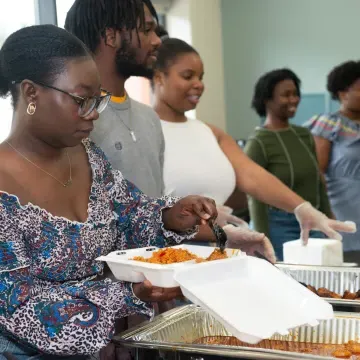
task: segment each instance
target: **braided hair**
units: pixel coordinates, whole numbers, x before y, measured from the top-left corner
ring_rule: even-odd
[[[23,28],[15,32],[8,37],[1,48],[0,53],[0,97],[6,97],[11,92],[13,102],[13,106],[16,106],[19,94],[17,84],[26,79],[41,83],[52,84],[61,73],[65,70],[67,60],[78,57],[84,57],[91,56],[86,47],[80,40],[65,30],[52,25],[38,25]]]
[[[66,15],[65,25],[65,29],[75,35],[85,43],[91,52],[95,53],[100,43],[101,38],[105,37],[106,29],[123,30],[131,31],[135,29],[137,32],[139,20],[141,29],[145,24],[144,5],[146,5],[154,19],[158,20],[157,14],[150,0],[76,0]]]

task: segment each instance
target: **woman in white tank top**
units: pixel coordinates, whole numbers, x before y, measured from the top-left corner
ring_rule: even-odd
[[[245,155],[230,136],[220,129],[197,120],[187,119],[186,112],[195,109],[204,91],[203,77],[204,71],[202,60],[196,50],[182,40],[170,38],[163,41],[162,45],[159,49],[152,82],[155,96],[155,110],[161,119],[165,139],[164,178],[166,193],[179,196],[185,196],[191,194],[198,194],[213,198],[219,205],[223,205],[236,187],[258,199],[266,203],[289,212],[295,212],[302,230],[302,239],[306,244],[310,228],[320,229],[331,238],[339,236],[334,230],[346,231],[350,229],[342,223],[332,221],[315,209],[278,180],[256,164]],[[242,228],[229,228],[227,224],[224,228],[229,238],[242,247],[251,243],[257,243],[252,239],[264,239],[264,234],[254,233],[247,229],[244,233]],[[265,238],[260,247],[267,252],[267,256],[274,259],[274,254],[269,240]],[[255,248],[250,244],[250,248],[250,252]]]
[[[158,55],[157,67],[161,66],[162,62],[167,63],[167,73],[177,66],[181,67],[180,71],[175,71],[175,76],[165,78],[164,73],[157,71],[153,80],[155,99],[155,108],[160,118],[165,139],[164,176],[165,193],[183,197],[187,194],[201,194],[213,198],[219,205],[223,205],[235,189],[236,183],[235,172],[231,163],[220,147],[216,138],[211,128],[201,121],[187,118],[184,112],[195,109],[204,90],[204,85],[202,81],[203,71],[203,65],[199,56],[191,46],[178,39],[167,39],[163,43]],[[174,91],[163,91],[164,80],[170,85]],[[176,60],[169,63],[167,54],[171,53],[172,58],[177,52]],[[167,51],[169,43],[171,48]]]
[[[231,163],[220,147],[216,136],[211,127],[198,120],[186,118],[185,112],[195,108],[204,90],[204,86],[202,81],[203,67],[202,62],[198,54],[186,43],[176,39],[166,40],[162,50],[166,47],[166,42],[175,41],[175,45],[188,47],[191,51],[181,55],[180,65],[185,67],[172,84],[177,89],[184,91],[191,78],[197,77],[197,80],[179,104],[177,99],[167,99],[171,92],[162,93],[159,85],[159,78],[154,79],[154,86],[156,103],[155,108],[160,117],[165,140],[164,167],[164,175],[165,194],[182,197],[188,194],[202,194],[215,200],[220,209],[221,225],[226,225],[226,220],[229,220],[228,213],[223,205],[233,192],[236,186],[236,178],[234,169]],[[273,261],[275,260],[270,242],[261,234],[248,232],[258,243],[256,247],[267,255]],[[239,219],[232,218],[233,222],[244,225],[238,231],[243,233],[248,231],[246,224]],[[164,52],[160,50],[158,61],[161,61],[161,56]],[[204,244],[204,242],[192,241],[193,244]],[[174,101],[176,106],[168,105]],[[181,91],[177,91],[175,95],[180,95]],[[176,59],[179,64],[180,57]],[[265,243],[266,250],[263,249]]]

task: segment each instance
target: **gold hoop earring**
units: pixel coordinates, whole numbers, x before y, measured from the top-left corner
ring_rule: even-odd
[[[32,115],[30,116],[34,115],[34,114],[36,110],[36,104],[32,102],[31,101],[28,105],[27,110],[27,114]]]

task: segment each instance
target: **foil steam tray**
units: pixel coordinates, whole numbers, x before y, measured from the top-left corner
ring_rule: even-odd
[[[151,322],[140,325],[117,336],[113,340],[116,344],[129,347],[154,349],[223,357],[254,359],[280,359],[284,360],[305,359],[333,359],[332,357],[328,357],[267,349],[263,349],[239,346],[192,344],[199,338],[210,336],[232,336],[220,323],[199,307],[192,305],[187,305],[170,311],[158,316]],[[360,341],[360,316],[353,313],[336,313],[336,317],[331,320],[323,321],[318,327],[304,326],[293,329],[287,336],[276,335],[270,339],[302,343],[343,344],[351,340]]]
[[[330,267],[303,265],[280,264],[275,265],[282,271],[296,280],[315,287],[317,289],[323,287],[340,295],[342,295],[345,291],[356,292],[360,289],[360,268]],[[335,299],[331,298],[323,298],[333,305],[342,306],[360,306],[360,301],[358,300]]]

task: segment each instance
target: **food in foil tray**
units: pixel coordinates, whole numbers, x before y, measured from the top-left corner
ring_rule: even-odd
[[[305,286],[310,290],[316,294],[321,297],[328,298],[338,299],[353,300],[360,300],[360,290],[356,292],[351,292],[347,290],[341,295],[337,293],[331,291],[326,288],[322,287],[318,289],[317,289],[313,286],[309,285]]]
[[[145,262],[157,264],[170,264],[194,260],[197,262],[211,261],[216,260],[228,258],[226,252],[222,253],[217,247],[208,258],[201,258],[196,255],[185,249],[168,248],[164,248],[153,252],[151,258],[146,258],[141,256],[137,256],[131,259],[132,260],[140,261]]]
[[[348,343],[339,345],[337,344],[323,344],[299,342],[276,340],[264,340],[254,346],[243,342],[232,336],[210,336],[201,338],[194,341],[194,344],[219,345],[234,346],[238,346],[264,349],[308,354],[312,355],[323,356],[355,360],[360,360],[360,344],[350,340]]]

